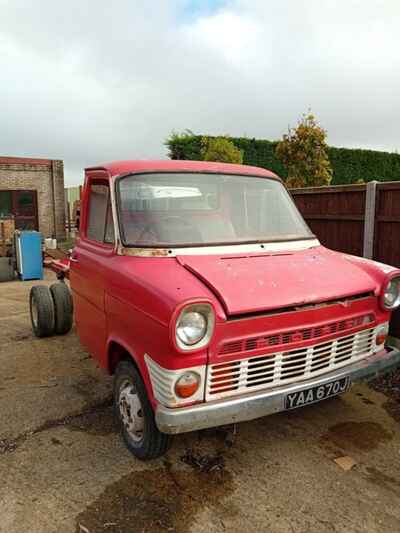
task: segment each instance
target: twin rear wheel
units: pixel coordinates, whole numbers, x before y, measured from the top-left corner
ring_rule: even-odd
[[[61,281],[50,286],[41,285],[33,286],[30,292],[30,312],[32,328],[34,333],[37,337],[43,337],[50,336],[54,334],[62,335],[68,333],[72,327],[73,317],[73,303],[70,291],[66,284]]]

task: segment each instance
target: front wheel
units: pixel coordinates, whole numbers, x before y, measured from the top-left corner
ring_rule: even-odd
[[[170,441],[170,436],[160,432],[155,424],[154,413],[151,405],[148,399],[144,383],[139,373],[134,365],[128,361],[122,361],[116,369],[114,385],[114,404],[115,414],[119,423],[120,428],[123,439],[128,449],[138,458],[144,460],[152,459],[163,455],[169,447]]]

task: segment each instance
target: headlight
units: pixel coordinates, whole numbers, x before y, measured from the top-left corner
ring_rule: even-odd
[[[207,328],[207,321],[206,317],[202,314],[196,311],[188,312],[181,317],[180,321],[177,326],[177,335],[182,342],[187,345],[191,345],[195,344],[201,340],[204,336],[206,332]]]
[[[400,277],[396,277],[389,280],[389,281],[384,288],[382,296],[382,300],[383,306],[387,309],[393,309],[397,308],[400,304]]]
[[[178,347],[184,350],[195,349],[205,346],[209,341],[213,331],[215,318],[213,309],[210,304],[192,304],[185,307],[178,317],[176,324],[176,340]]]

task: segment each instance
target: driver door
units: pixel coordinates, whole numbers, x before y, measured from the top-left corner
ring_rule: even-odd
[[[94,357],[101,359],[105,356],[107,331],[105,308],[105,275],[107,268],[107,264],[115,255],[115,238],[110,195],[110,181],[107,174],[103,171],[94,171],[87,174],[85,188],[83,211],[83,217],[81,224],[80,237],[73,251],[71,259],[71,269],[70,273],[71,287],[74,297],[76,325],[81,342]]]

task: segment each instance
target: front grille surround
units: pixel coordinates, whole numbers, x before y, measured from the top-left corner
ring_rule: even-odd
[[[377,349],[375,342],[377,328],[369,328],[331,340],[321,342],[310,346],[264,355],[259,355],[232,361],[213,364],[208,366],[206,388],[206,401],[277,387],[306,380],[332,371],[372,355]]]
[[[316,326],[307,327],[289,331],[260,335],[225,342],[218,348],[218,355],[227,355],[274,347],[279,347],[285,345],[317,339],[321,339],[335,334],[344,333],[358,327],[372,323],[374,320],[374,314],[367,313],[345,319],[333,321]]]

